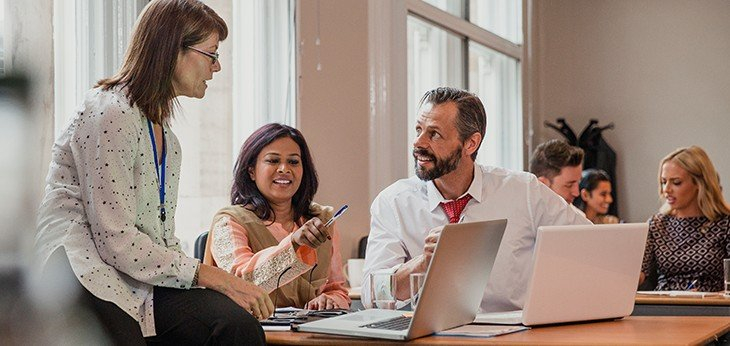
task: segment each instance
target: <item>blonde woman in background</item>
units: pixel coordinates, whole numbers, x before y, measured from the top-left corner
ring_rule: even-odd
[[[640,285],[648,275],[658,275],[656,290],[678,290],[719,291],[723,289],[723,258],[730,258],[730,207],[722,195],[719,176],[706,152],[698,146],[677,149],[662,160],[659,167],[659,195],[665,202],[658,213],[649,220],[650,226],[640,280]]]

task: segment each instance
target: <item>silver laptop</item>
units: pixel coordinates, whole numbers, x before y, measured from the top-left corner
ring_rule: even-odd
[[[416,312],[394,310],[370,309],[298,325],[298,331],[399,340],[409,340],[473,322],[476,315],[500,245],[508,220],[498,220],[445,225],[443,229],[426,275]]]
[[[632,314],[648,230],[648,223],[636,223],[632,224],[549,226],[539,228],[533,258],[533,266],[523,310],[501,313],[480,313],[475,320],[476,323],[483,323],[537,325],[621,318]]]

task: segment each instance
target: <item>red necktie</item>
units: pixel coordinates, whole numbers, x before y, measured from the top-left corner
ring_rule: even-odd
[[[440,205],[443,209],[449,218],[449,223],[457,223],[463,210],[471,198],[468,194],[456,200],[447,201],[445,202],[441,202]]]

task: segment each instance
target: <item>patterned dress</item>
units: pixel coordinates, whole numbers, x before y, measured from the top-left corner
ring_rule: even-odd
[[[656,290],[686,290],[692,281],[697,280],[693,287],[700,291],[719,291],[723,289],[723,258],[730,258],[730,215],[725,215],[712,222],[705,216],[682,218],[661,214],[657,214],[651,218],[646,248],[641,271],[648,276],[654,272],[658,275]]]

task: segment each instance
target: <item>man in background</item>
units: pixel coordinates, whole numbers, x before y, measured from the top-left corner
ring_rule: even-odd
[[[529,171],[537,176],[539,181],[543,183],[560,196],[569,204],[572,206],[573,200],[579,196],[579,183],[581,178],[584,153],[582,149],[577,147],[572,146],[561,140],[554,139],[539,145],[533,152],[529,167]],[[583,212],[574,207],[575,210],[582,214]]]

